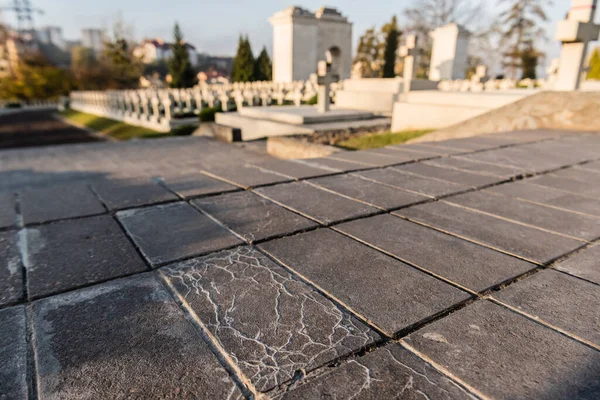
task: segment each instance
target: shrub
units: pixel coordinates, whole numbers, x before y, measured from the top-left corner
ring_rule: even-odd
[[[221,107],[216,106],[214,107],[207,107],[202,109],[199,114],[199,118],[200,122],[214,122],[215,120],[215,115],[217,112],[221,112]]]
[[[175,136],[188,136],[192,134],[197,128],[197,126],[193,125],[186,125],[176,128],[171,131],[171,134]]]
[[[10,109],[22,108],[22,104],[18,102],[11,102],[6,104],[5,103],[5,108]]]
[[[315,94],[315,95],[310,98],[306,103],[308,105],[317,105],[318,103],[318,95]]]

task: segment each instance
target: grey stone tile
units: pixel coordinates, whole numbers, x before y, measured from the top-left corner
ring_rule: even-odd
[[[187,257],[200,255],[234,246],[242,242],[231,233],[186,203],[176,203],[119,212],[117,216],[147,259],[155,266]]]
[[[26,244],[27,257],[24,261],[27,269],[29,293],[31,299],[126,275],[146,270],[146,266],[116,222],[108,215],[67,221],[63,221],[24,230],[21,235]]]
[[[296,162],[293,160],[272,160],[254,164],[255,166],[268,171],[272,171],[281,175],[283,175],[292,179],[302,179],[321,176],[330,175],[336,173],[328,169],[320,168],[315,166],[311,166],[303,163]]]
[[[38,382],[40,398],[197,398],[218,398],[239,397],[239,392],[206,344],[185,317],[164,287],[151,275],[145,274],[42,300],[34,304],[35,339],[38,361]]]
[[[6,232],[0,232],[0,306],[13,303],[22,299],[23,295],[23,271],[17,241],[17,231],[8,231]]]
[[[4,228],[11,227],[15,225],[17,221],[15,198],[14,194],[9,192],[2,192],[0,195],[0,228]]]
[[[544,270],[527,279],[520,281],[493,295],[494,298],[566,331],[576,335],[600,346],[600,286],[557,271],[549,270]]]
[[[372,168],[372,166],[360,163],[353,162],[349,161],[345,161],[327,157],[325,158],[315,158],[295,161],[300,162],[306,165],[312,166],[324,169],[328,169],[335,172],[344,172],[355,171],[365,169]]]
[[[478,187],[485,186],[499,182],[505,179],[464,171],[459,171],[449,168],[439,167],[422,163],[409,164],[411,165],[400,166],[395,168],[401,171],[427,177],[455,183],[471,187]]]
[[[297,387],[275,398],[279,400],[330,399],[414,399],[418,398],[433,399],[470,399],[474,397],[449,379],[442,375],[431,366],[397,344],[392,344],[359,358],[351,360],[340,366],[328,370],[324,374],[312,379],[308,379]]]
[[[417,159],[421,160],[422,159],[438,158],[449,153],[447,151],[432,147],[428,148],[424,146],[414,145],[395,145],[391,146],[388,146],[384,148],[370,150],[375,152],[376,150],[383,151],[400,151],[406,154],[410,154]]]
[[[393,165],[405,162],[412,161],[415,157],[403,155],[395,156],[394,157],[386,155],[365,151],[349,151],[345,152],[341,152],[331,155],[330,158],[334,158],[339,160],[356,162],[375,167],[380,167]]]
[[[332,361],[341,356],[360,349],[380,338],[377,334],[305,284],[293,278],[291,274],[257,251],[247,247],[211,255],[165,268],[161,270],[194,312],[203,322],[258,390],[265,391],[292,379],[298,370],[309,370]]]
[[[582,169],[588,171],[596,172],[600,172],[600,161],[595,161],[590,163],[589,163],[576,167],[578,169]]]
[[[27,376],[27,346],[26,341],[27,337],[25,307],[14,307],[9,309],[0,310],[0,399],[7,399],[24,400],[28,399]]]
[[[444,277],[476,292],[480,292],[536,268],[536,265],[524,261],[487,248],[390,215],[382,215],[343,224],[335,227],[343,232],[357,238],[362,241],[396,256],[401,259]]]
[[[239,190],[239,188],[235,186],[200,173],[186,173],[184,174],[180,174],[168,176],[163,178],[163,182],[168,188],[184,198],[189,198],[229,192]]]
[[[436,197],[464,191],[471,188],[465,185],[461,185],[454,183],[401,172],[400,170],[392,168],[359,172],[358,175],[381,183],[422,194],[427,196]]]
[[[250,242],[266,239],[303,230],[317,226],[315,222],[311,221],[251,192],[244,191],[238,193],[234,193],[194,200],[193,204]]]
[[[71,184],[39,189],[31,189],[25,190],[20,193],[20,197],[21,213],[25,224],[39,223],[62,219],[87,216],[101,214],[106,212],[104,207],[87,185],[81,184]]]
[[[472,211],[443,202],[414,206],[394,213],[421,222],[498,249],[541,263],[546,263],[582,246],[584,242],[540,230]]]
[[[401,150],[409,150],[415,152],[420,152],[426,154],[433,154],[441,156],[445,156],[464,152],[464,150],[458,149],[454,149],[437,145],[435,144],[439,142],[424,142],[420,143],[416,143],[396,145],[391,147],[400,149]]]
[[[557,269],[563,271],[575,276],[600,284],[600,245],[594,245],[579,252],[566,260],[559,263],[554,267]]]
[[[353,218],[356,218],[378,212],[378,209],[359,202],[342,197],[335,194],[315,187],[305,182],[297,182],[293,183],[261,188],[255,191],[300,213],[310,217],[326,225]]]
[[[215,168],[204,170],[202,172],[219,179],[246,189],[259,186],[291,181],[291,178],[271,172],[246,164],[247,165],[233,165],[226,167]]]
[[[591,215],[600,216],[600,200],[563,191],[544,186],[537,185],[528,180],[503,185],[495,186],[487,189],[488,191],[538,203],[546,204],[555,207]]]
[[[592,216],[587,216],[572,212],[529,202],[485,191],[479,191],[451,197],[447,201],[451,203],[467,207],[533,226],[585,240],[592,240],[600,237],[600,218]]]
[[[521,175],[524,171],[518,168],[509,166],[503,166],[480,162],[460,157],[447,157],[426,161],[425,164],[448,168],[453,168],[458,170],[490,175],[502,178],[508,178]]]
[[[431,153],[427,154],[417,151],[412,151],[408,149],[404,149],[388,147],[384,148],[380,148],[365,150],[361,152],[373,154],[380,154],[393,159],[397,160],[398,163],[403,163],[412,161],[416,161],[425,160],[431,158],[436,158],[440,156]]]
[[[347,237],[327,229],[322,229],[261,244],[260,247],[305,278],[309,280],[376,325],[390,336],[400,331],[468,299],[469,295],[447,284]]]
[[[465,152],[482,151],[482,150],[493,149],[512,144],[515,142],[514,140],[500,137],[496,135],[485,135],[481,136],[477,136],[445,140],[436,142],[427,142],[422,144],[433,145],[440,147],[447,147],[451,149],[459,149]]]
[[[586,182],[590,184],[600,184],[600,175],[596,172],[591,171],[587,171],[583,169],[575,168],[567,168],[552,173],[551,176],[570,179],[582,182]]]
[[[370,204],[374,206],[386,209],[392,209],[416,203],[430,199],[431,198],[404,191],[400,189],[387,186],[352,175],[346,174],[344,175],[320,178],[310,181],[315,184],[344,195]]]
[[[600,374],[600,352],[573,340],[557,332],[536,323],[505,308],[486,301],[479,301],[410,335],[406,340],[408,344],[489,398],[508,399],[524,398],[539,399],[597,399],[600,393],[598,378]]]
[[[589,172],[581,170],[564,170],[569,172],[567,173],[562,171],[536,177],[531,179],[531,182],[540,185],[581,195],[590,196],[596,198],[600,198],[600,174],[593,172]]]
[[[178,200],[176,196],[158,184],[148,179],[114,179],[96,182],[91,185],[93,190],[107,207],[111,211],[142,206],[151,204]]]

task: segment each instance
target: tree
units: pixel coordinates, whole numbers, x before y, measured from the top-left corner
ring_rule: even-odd
[[[379,57],[380,39],[374,27],[367,30],[364,35],[360,37],[356,55],[354,61],[354,67],[360,69],[360,77],[372,77],[379,76],[379,72],[381,68],[381,62]]]
[[[532,43],[528,43],[525,48],[521,50],[520,54],[522,74],[522,79],[537,79],[537,67],[539,62],[539,58],[542,54],[540,53],[534,48]]]
[[[255,62],[250,43],[248,37],[240,35],[237,52],[233,62],[232,81],[235,82],[248,82],[254,80],[254,74]]]
[[[183,37],[179,24],[177,22],[174,28],[174,41],[172,49],[173,55],[168,64],[171,77],[170,87],[174,88],[186,88],[193,87],[197,82],[197,78],[190,61],[188,49]]]
[[[395,70],[397,59],[397,52],[399,44],[399,39],[400,33],[397,22],[397,17],[393,16],[391,22],[383,27],[382,30],[386,35],[384,52],[383,53],[384,62],[383,67],[383,78],[391,78],[396,76]]]
[[[587,77],[587,79],[594,80],[600,80],[600,49],[596,47],[590,59],[589,64],[589,71]]]
[[[256,60],[254,70],[254,79],[257,81],[272,81],[272,63],[270,58],[265,47],[264,46],[259,56]]]
[[[130,44],[131,32],[132,28],[123,22],[122,18],[118,18],[113,27],[113,38],[105,40],[103,53],[101,57],[100,62],[104,67],[108,76],[107,85],[104,89],[131,89],[139,87],[139,80],[142,74],[143,66],[141,60],[134,56],[132,47]]]

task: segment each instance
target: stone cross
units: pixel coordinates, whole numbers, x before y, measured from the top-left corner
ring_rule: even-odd
[[[562,42],[562,46],[557,81],[555,87],[556,90],[570,91],[579,89],[584,74],[586,69],[586,58],[589,42],[598,40],[600,33],[600,26],[594,23],[595,11],[596,13],[597,0],[571,0],[571,7],[566,20],[559,22],[557,33],[557,39]]]
[[[404,45],[400,47],[399,52],[400,56],[404,58],[404,71],[403,75],[404,81],[404,92],[409,92],[410,90],[412,80],[416,77],[416,67],[418,59],[417,38],[416,34],[411,34],[406,36]]]
[[[326,61],[319,61],[318,66],[318,113],[325,113],[329,111],[331,102],[330,91],[330,87],[332,83],[339,81],[339,76],[332,73],[331,68],[331,64]]]

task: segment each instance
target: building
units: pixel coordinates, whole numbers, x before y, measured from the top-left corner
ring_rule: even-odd
[[[336,9],[323,7],[314,13],[300,7],[292,6],[273,15],[269,20],[273,27],[273,79],[277,82],[287,82],[310,79],[311,74],[317,73],[318,62],[326,60],[332,63],[331,71],[341,79],[350,78],[352,66],[352,24]]]
[[[166,61],[173,57],[173,43],[164,42],[161,38],[154,39],[146,39],[139,45],[134,48],[133,52],[134,56],[139,58],[146,64],[151,64]],[[196,66],[198,63],[198,54],[195,47],[189,43],[185,43],[185,46],[188,51],[190,61],[192,66]]]
[[[39,42],[43,44],[49,45],[53,45],[57,47],[61,50],[66,51],[67,49],[67,44],[63,36],[63,31],[61,27],[53,26],[48,26],[37,30],[36,35]]]
[[[91,49],[98,54],[103,51],[104,42],[105,38],[105,34],[104,30],[95,28],[86,28],[82,30],[82,35],[81,46]]]

